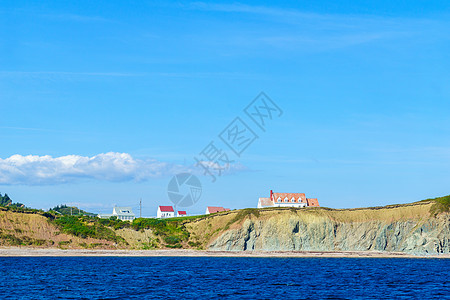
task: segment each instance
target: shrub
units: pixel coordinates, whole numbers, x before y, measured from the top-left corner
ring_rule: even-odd
[[[137,231],[141,230],[142,231],[146,229],[151,229],[153,233],[166,243],[166,247],[173,248],[180,248],[182,247],[181,243],[188,240],[190,235],[185,226],[182,220],[178,219],[165,219],[143,218],[138,218],[133,221],[132,226]]]
[[[119,243],[123,243],[127,244],[125,240],[121,237],[116,235],[114,231],[102,224],[101,219],[88,217],[84,216],[83,217],[73,216],[61,216],[63,217],[56,218],[53,222],[62,232],[83,238],[90,237],[99,239],[103,239]]]
[[[168,244],[172,245],[177,244],[181,241],[180,240],[178,237],[172,236],[166,236],[165,238],[164,236],[164,241]]]
[[[52,214],[48,212],[44,212],[42,215],[47,218],[51,220],[54,220],[55,219],[55,215]]]
[[[171,248],[182,248],[182,245],[180,244],[176,244],[174,245],[166,245],[166,247]]]
[[[189,246],[194,247],[200,247],[201,245],[201,243],[199,242],[195,242],[189,241],[188,244]]]

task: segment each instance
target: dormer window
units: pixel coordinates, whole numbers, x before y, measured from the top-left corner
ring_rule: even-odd
[[[295,202],[295,198],[293,196],[291,199],[292,204],[293,203]]]
[[[289,202],[289,198],[288,200],[287,196],[284,200],[284,202]]]
[[[277,202],[281,202],[281,198],[279,197],[277,200]]]

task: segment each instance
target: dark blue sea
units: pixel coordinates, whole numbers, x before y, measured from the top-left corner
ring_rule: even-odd
[[[450,260],[438,259],[324,258],[264,258],[166,257],[0,257],[0,299],[249,299],[450,299]]]

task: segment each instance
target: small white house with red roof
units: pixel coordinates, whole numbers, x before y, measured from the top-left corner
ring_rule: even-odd
[[[298,207],[296,208],[305,207],[319,207],[319,204],[317,198],[306,198],[305,193],[274,193],[271,189],[269,198],[259,198],[258,203],[258,208],[274,207]]]
[[[187,215],[186,211],[177,211],[177,217],[183,217],[187,216]]]
[[[157,218],[170,218],[175,216],[174,208],[171,206],[158,206],[157,214]]]
[[[219,207],[208,206],[206,210],[205,214],[209,214],[225,211],[230,211],[230,209],[229,208]]]

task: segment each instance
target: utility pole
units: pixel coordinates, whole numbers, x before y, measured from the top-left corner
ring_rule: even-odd
[[[139,209],[140,213],[140,218],[142,218],[142,200],[140,197],[140,205]]]

